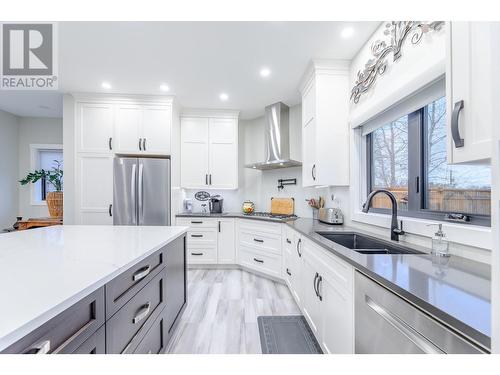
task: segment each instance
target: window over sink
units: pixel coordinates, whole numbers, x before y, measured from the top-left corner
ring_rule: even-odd
[[[444,220],[446,214],[464,214],[471,224],[490,226],[491,204],[491,167],[487,165],[448,165],[447,158],[446,100],[442,97],[411,113],[376,128],[367,135],[367,171],[368,193],[377,189],[387,189],[395,195],[402,215],[440,220]],[[390,201],[385,195],[379,194],[372,201],[372,211],[384,213],[390,209]]]

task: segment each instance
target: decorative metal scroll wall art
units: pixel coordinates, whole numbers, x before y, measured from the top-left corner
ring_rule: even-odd
[[[424,34],[433,31],[438,31],[443,27],[444,21],[423,22],[421,21],[393,21],[385,25],[384,35],[391,35],[390,44],[383,40],[376,40],[372,45],[371,50],[374,57],[368,60],[363,71],[360,70],[357,75],[357,79],[355,85],[352,89],[350,98],[354,103],[358,103],[361,95],[368,91],[375,82],[378,75],[382,75],[386,71],[387,65],[387,57],[392,51],[393,55],[393,61],[397,61],[401,56],[402,46],[409,35],[412,44],[418,44]]]

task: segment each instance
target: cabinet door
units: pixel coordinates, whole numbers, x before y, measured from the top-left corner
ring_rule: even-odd
[[[452,22],[450,25],[448,45],[447,88],[447,118],[449,146],[449,163],[462,163],[478,161],[487,161],[491,156],[492,125],[495,121],[494,111],[493,78],[497,72],[498,62],[493,59],[492,53],[498,46],[494,44],[498,37],[500,26],[493,22]],[[458,147],[453,140],[452,130],[456,123],[453,119],[454,110],[458,114],[458,126],[459,134],[463,141],[463,146]],[[461,101],[464,107],[459,111]]]
[[[209,182],[210,188],[229,189],[238,189],[238,122],[234,119],[209,119]]]
[[[146,106],[143,107],[142,120],[142,138],[144,138],[144,151],[151,153],[165,155],[170,155],[171,151],[171,136],[172,114],[171,107],[164,107]]]
[[[116,109],[116,122],[115,126],[116,142],[116,152],[127,152],[136,153],[140,151],[139,141],[141,136],[142,110],[140,106],[124,105],[118,105]]]
[[[318,270],[318,266],[314,260],[309,254],[305,254],[303,258],[302,277],[303,289],[302,287],[303,295],[303,306],[302,306],[304,314],[316,338],[320,341],[320,326],[322,317],[321,310],[321,302],[316,292],[316,287],[319,275]]]
[[[236,264],[235,239],[235,224],[234,219],[218,219],[218,232],[217,236],[218,252],[218,264]]]
[[[184,188],[208,188],[208,118],[181,118],[181,186]]]
[[[114,144],[113,135],[113,106],[109,104],[78,103],[76,111],[76,152],[90,152],[111,153]]]
[[[292,271],[291,286],[292,284],[291,290],[293,294],[298,305],[301,306],[303,301],[302,302],[303,294],[303,285],[302,281],[303,275],[303,264],[302,253],[303,239],[297,234],[295,234],[293,243],[293,247],[291,249],[291,263]]]
[[[90,155],[80,154],[77,158],[77,163],[76,180],[77,184],[76,188],[77,202],[78,207],[77,212],[77,220],[79,224],[112,224],[111,207],[113,196],[113,157],[110,155]]]
[[[350,293],[338,285],[334,279],[329,277],[322,273],[322,279],[318,287],[319,294],[322,296],[320,334],[321,342],[324,352],[331,354],[353,354],[354,344],[353,340],[354,338],[354,327],[353,297]]]
[[[302,175],[303,187],[313,186],[317,185],[316,178],[317,175],[316,156],[315,150],[316,146],[316,120],[312,119],[302,130],[303,137],[302,142],[302,158],[303,162],[302,171]]]

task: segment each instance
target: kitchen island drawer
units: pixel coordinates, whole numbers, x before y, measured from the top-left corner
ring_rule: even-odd
[[[187,252],[188,258],[188,264],[217,264],[217,248],[213,247],[205,247],[195,248],[189,247]]]
[[[97,331],[71,354],[105,354],[105,327],[103,326],[97,330]]]
[[[99,327],[103,325],[105,320],[104,305],[104,287],[101,287],[52,319],[3,351],[2,353],[46,354],[53,353],[71,353],[75,350],[91,336]]]
[[[106,319],[108,319],[113,315],[140,290],[156,275],[165,267],[165,253],[168,249],[169,245],[167,245],[110,281],[106,286]]]
[[[165,287],[166,269],[165,267],[142,289],[114,315],[111,319],[106,322],[106,352],[114,354],[121,353],[130,353],[132,348],[144,337],[145,332],[147,332],[156,318],[161,312],[165,306],[166,298]]]
[[[164,352],[166,347],[167,341],[167,333],[165,317],[164,318],[163,314],[158,317],[149,330],[146,335],[133,352],[135,354],[159,354]]]
[[[261,272],[281,279],[281,256],[279,256],[252,249],[252,248],[240,245],[239,250],[239,261],[241,265]]]

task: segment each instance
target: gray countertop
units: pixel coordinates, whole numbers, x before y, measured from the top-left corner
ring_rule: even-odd
[[[209,218],[211,217],[215,218],[219,217],[232,218],[243,218],[255,220],[275,222],[279,222],[283,223],[287,221],[294,220],[296,219],[284,219],[267,217],[247,215],[242,213],[236,212],[225,212],[223,213],[181,213],[176,215],[176,217],[205,217]]]
[[[221,214],[180,214],[179,217],[229,217],[280,222],[284,222],[292,228],[324,248],[351,264],[355,268],[459,332],[489,351],[491,344],[491,266],[456,256],[446,258],[429,255],[429,249],[406,243],[401,244],[427,254],[417,255],[411,254],[383,255],[361,254],[326,239],[315,232],[356,232],[376,237],[373,233],[352,227],[323,224],[316,220],[300,218],[290,221],[250,216],[239,213],[225,213]]]
[[[416,255],[412,254],[384,255],[361,254],[330,241],[315,232],[353,232],[363,233],[375,237],[373,233],[363,231],[353,227],[324,225],[315,220],[300,218],[286,224],[313,241],[351,264],[357,269],[415,305],[419,307],[447,325],[455,329],[485,348],[490,350],[491,322],[491,266],[454,255],[448,258],[433,256],[429,254]],[[428,253],[429,249],[404,243],[404,245]]]

